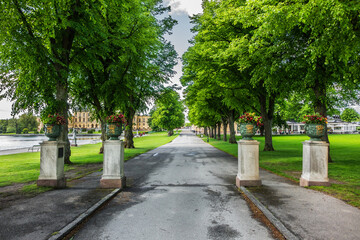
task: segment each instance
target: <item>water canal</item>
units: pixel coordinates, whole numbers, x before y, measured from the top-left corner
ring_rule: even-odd
[[[35,145],[39,145],[42,141],[46,141],[48,138],[44,135],[1,135],[0,138],[0,151],[8,150],[17,149],[29,148]],[[96,143],[100,141],[100,135],[95,135],[87,136],[77,135],[77,144],[79,145]],[[74,143],[74,139],[71,135],[69,136],[70,142],[70,143]]]

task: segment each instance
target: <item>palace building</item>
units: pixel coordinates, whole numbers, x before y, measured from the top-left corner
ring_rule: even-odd
[[[151,131],[151,129],[149,125],[148,124],[148,120],[150,117],[151,116],[143,115],[144,116],[135,115],[133,121],[133,130],[146,131]]]
[[[85,112],[75,112],[69,121],[68,129],[69,128],[70,129],[74,128],[83,129],[87,129],[87,130],[91,129],[100,130],[101,128],[101,124],[92,118],[90,112],[83,111]],[[133,130],[146,131],[151,131],[151,129],[148,124],[148,120],[151,116],[142,115],[144,116],[136,115],[135,114],[133,121]]]

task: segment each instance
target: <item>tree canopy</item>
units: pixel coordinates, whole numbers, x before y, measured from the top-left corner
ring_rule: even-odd
[[[355,109],[351,108],[347,108],[341,113],[340,117],[342,118],[340,119],[346,122],[352,122],[359,121],[360,119],[360,115]]]
[[[173,135],[173,129],[182,127],[185,123],[184,107],[179,95],[175,90],[171,89],[166,89],[159,98],[155,101],[155,110],[152,116],[152,124],[157,126],[168,131],[169,136]]]
[[[0,43],[0,68],[1,76],[0,98],[7,97],[15,101],[13,108],[14,113],[29,109],[44,115],[57,112],[67,118],[70,107],[85,107],[91,110],[104,127],[104,118],[116,111],[122,111],[129,118],[138,110],[143,110],[146,106],[145,102],[157,92],[161,91],[162,84],[168,81],[173,73],[172,67],[175,63],[176,54],[171,44],[167,43],[162,36],[170,32],[172,27],[176,22],[170,17],[160,17],[170,9],[161,5],[161,0],[119,0],[88,1],[78,0],[44,1],[25,1],[13,0],[0,3]],[[68,142],[66,154],[70,154],[70,147],[67,135],[68,130],[66,125],[62,132],[61,139]],[[126,111],[132,107],[131,115]]]
[[[340,101],[356,99],[360,86],[359,79],[360,27],[358,2],[334,0],[326,1],[319,0],[303,1],[237,1],[233,0],[221,1],[203,1],[203,13],[192,18],[195,25],[193,30],[196,34],[188,51],[184,54],[183,85],[187,87],[186,94],[186,103],[189,108],[191,121],[195,124],[210,126],[211,122],[199,121],[201,114],[206,115],[209,109],[196,107],[201,104],[205,96],[210,98],[209,90],[221,97],[214,101],[240,113],[247,111],[255,112],[263,116],[265,132],[265,150],[273,151],[271,132],[275,115],[286,118],[280,115],[279,106],[285,106],[284,102],[294,102],[288,105],[290,111],[297,105],[306,113],[310,111],[326,115]],[[291,114],[287,117],[298,119],[298,114]],[[211,116],[222,114],[210,105],[216,113]]]

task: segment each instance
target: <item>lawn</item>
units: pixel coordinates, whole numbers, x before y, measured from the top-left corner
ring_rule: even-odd
[[[32,152],[30,153],[24,153],[0,156],[0,187],[10,185],[16,183],[24,183],[34,181],[38,179],[40,168],[40,152]],[[166,132],[154,133],[138,138],[134,138],[135,149],[125,149],[125,161],[136,156],[163,145],[171,141],[179,135],[177,133],[170,137],[169,138]],[[103,162],[103,154],[98,154],[101,143],[97,144],[81,145],[80,147],[71,147],[72,153],[71,160],[74,164],[65,166],[65,171],[76,168],[78,166],[89,164],[98,164]]]
[[[310,188],[325,192],[345,201],[354,206],[360,207],[360,135],[330,135],[330,152],[333,162],[329,164],[328,175],[332,184],[328,187],[310,187]],[[273,145],[276,151],[272,152],[266,152],[262,151],[264,144],[264,137],[253,137],[260,142],[260,167],[271,171],[277,174],[288,178],[298,182],[302,171],[302,142],[309,139],[306,135],[295,135],[293,136],[273,136]],[[210,144],[217,148],[237,157],[237,144],[230,144],[226,142],[210,139]],[[205,142],[207,138],[203,138]],[[242,137],[237,137],[238,140]]]

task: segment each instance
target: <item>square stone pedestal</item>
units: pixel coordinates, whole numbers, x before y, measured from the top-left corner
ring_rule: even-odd
[[[39,144],[41,148],[40,159],[40,175],[37,181],[37,186],[43,186],[61,188],[66,188],[66,180],[64,174],[64,166],[65,146],[65,142],[53,141],[45,141]]]
[[[240,186],[261,186],[261,181],[259,177],[259,142],[255,140],[239,140],[238,143],[238,171],[236,179],[236,186],[240,188]]]
[[[103,174],[100,183],[101,188],[121,188],[125,187],[126,183],[124,172],[124,142],[119,140],[107,140],[104,144],[104,151],[103,170]]]
[[[329,144],[323,141],[304,141],[303,144],[303,165],[302,174],[300,180],[300,186],[329,186],[328,171],[328,150]]]

